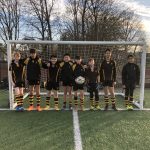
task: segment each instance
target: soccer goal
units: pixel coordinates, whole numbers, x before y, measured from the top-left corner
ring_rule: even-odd
[[[122,88],[121,80],[121,76],[122,68],[127,62],[127,55],[131,53],[135,55],[136,61],[140,68],[140,85],[136,88],[134,96],[134,103],[139,110],[143,110],[144,92],[145,78],[146,56],[146,43],[141,41],[142,42],[135,42],[113,41],[45,41],[19,40],[11,40],[7,41],[7,51],[8,69],[12,59],[12,55],[13,51],[18,50],[21,52],[23,58],[29,56],[29,49],[31,48],[35,48],[37,49],[40,56],[44,61],[48,61],[50,57],[50,55],[54,54],[57,55],[58,59],[62,60],[63,56],[65,53],[69,53],[71,55],[71,59],[74,60],[75,56],[78,55],[82,56],[84,64],[85,62],[86,64],[88,60],[91,56],[92,57],[94,58],[97,65],[99,68],[104,56],[104,52],[107,48],[111,49],[113,54],[112,58],[116,61],[117,73],[117,78],[115,90],[115,94],[122,97],[124,96],[124,92]],[[10,110],[13,110],[14,98],[14,92],[9,71],[8,72],[9,88],[9,92]],[[41,83],[43,84],[46,79],[46,72],[43,68],[42,70],[42,74]],[[103,92],[101,89],[99,93],[99,94],[103,96]],[[41,95],[46,93],[44,92],[46,92],[43,87],[43,89]],[[84,94],[88,96],[88,92],[84,92],[86,93]],[[29,95],[27,91],[25,96]],[[63,94],[61,90],[59,94]]]

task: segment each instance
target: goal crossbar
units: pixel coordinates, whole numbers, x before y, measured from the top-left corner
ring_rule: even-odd
[[[19,44],[60,44],[64,45],[69,44],[74,45],[78,44],[76,45],[137,45],[142,46],[146,43],[141,41],[138,42],[134,41],[136,42],[130,41],[44,41],[28,40],[7,40],[7,42],[6,40],[7,44],[14,44],[12,43]]]

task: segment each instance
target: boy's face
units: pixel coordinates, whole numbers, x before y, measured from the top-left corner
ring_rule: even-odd
[[[57,58],[53,57],[50,59],[50,60],[52,64],[55,64],[57,62]]]
[[[129,63],[134,63],[135,60],[134,57],[129,57],[128,60]]]
[[[75,60],[77,64],[81,64],[82,60],[83,59],[77,59]]]
[[[110,59],[112,54],[110,51],[106,51],[105,55],[106,59]]]
[[[31,58],[34,59],[35,59],[37,54],[35,53],[30,53]]]
[[[18,61],[20,60],[20,55],[19,54],[15,54],[14,57],[15,60]]]
[[[69,62],[70,60],[70,56],[66,56],[68,55],[64,56],[64,60],[65,62]]]
[[[92,61],[91,59],[88,63],[89,66],[94,66],[95,62],[93,58]]]

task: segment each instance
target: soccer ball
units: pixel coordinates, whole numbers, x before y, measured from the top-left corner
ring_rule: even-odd
[[[75,81],[77,84],[83,84],[85,82],[85,78],[81,76],[80,76],[76,78]]]

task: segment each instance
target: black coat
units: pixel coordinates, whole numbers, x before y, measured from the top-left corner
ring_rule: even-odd
[[[134,85],[138,85],[139,84],[140,76],[140,70],[138,66],[139,65],[137,65],[133,63],[128,63],[123,67],[122,74],[122,84],[125,85],[131,84]]]

